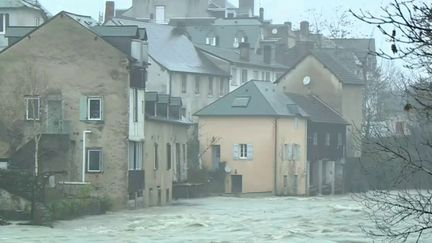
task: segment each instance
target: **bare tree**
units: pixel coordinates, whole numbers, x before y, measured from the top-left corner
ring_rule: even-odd
[[[407,68],[415,71],[415,75],[411,76],[411,82],[406,85],[405,92],[406,98],[404,104],[400,106],[406,113],[411,125],[409,134],[405,136],[388,136],[378,133],[371,145],[374,145],[369,153],[375,153],[377,161],[397,163],[400,165],[399,170],[394,177],[393,184],[398,184],[399,191],[391,191],[391,185],[385,190],[372,191],[354,196],[365,206],[370,219],[376,224],[374,229],[364,229],[369,235],[393,241],[405,241],[409,239],[415,239],[419,241],[427,234],[432,234],[432,194],[429,190],[430,184],[423,180],[418,181],[418,177],[428,179],[432,178],[432,85],[430,80],[432,72],[432,6],[428,3],[410,0],[405,1],[399,0],[394,0],[388,7],[382,7],[382,15],[374,15],[367,11],[353,12],[354,16],[367,23],[375,25],[388,39],[390,45],[389,51],[379,50],[376,55],[390,60],[399,59],[403,60]]]
[[[307,11],[308,19],[311,19],[312,23],[312,27],[317,34],[322,34],[327,37],[335,39],[338,38],[349,38],[352,34],[351,29],[352,31],[354,23],[352,17],[347,9],[342,6],[338,6],[333,14],[333,18],[328,18],[324,16],[324,14],[316,9],[308,9]]]

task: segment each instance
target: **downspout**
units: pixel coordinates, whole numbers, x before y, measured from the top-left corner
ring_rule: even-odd
[[[169,72],[169,89],[168,87],[169,91],[168,89],[169,93],[170,98],[172,95],[172,72]]]
[[[278,125],[278,118],[275,118],[274,121],[274,194],[277,195],[277,143]]]

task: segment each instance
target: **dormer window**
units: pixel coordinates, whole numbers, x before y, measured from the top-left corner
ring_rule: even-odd
[[[217,38],[215,34],[211,32],[207,34],[206,39],[206,45],[215,46],[217,46]]]
[[[7,24],[9,17],[9,15],[7,14],[0,14],[0,34],[4,34],[6,30]]]
[[[237,32],[234,38],[234,40],[233,47],[238,48],[241,42],[242,43],[247,43],[248,41],[247,35],[242,31],[238,31],[240,32]]]

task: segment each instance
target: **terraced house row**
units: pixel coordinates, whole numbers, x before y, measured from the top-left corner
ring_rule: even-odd
[[[376,65],[375,57],[369,54],[374,48],[374,39],[329,39],[309,31],[309,22],[303,21],[299,30],[292,29],[292,23],[274,24],[265,19],[264,8],[255,16],[255,1],[240,0],[238,8],[227,1],[188,0],[170,1],[134,0],[130,9],[116,9],[113,2],[107,0],[104,24],[89,17],[64,11],[52,16],[39,4],[21,0],[10,0],[8,6],[0,6],[0,19],[4,25],[0,32],[0,43],[6,43],[0,54],[0,112],[0,168],[24,170],[48,176],[50,188],[65,193],[73,193],[88,185],[95,189],[96,196],[111,198],[116,208],[133,208],[170,203],[176,185],[189,186],[191,169],[204,171],[211,177],[202,184],[211,192],[230,193],[272,192],[276,195],[307,195],[341,193],[349,190],[350,182],[349,166],[361,157],[361,149],[355,137],[362,124],[364,78]],[[23,23],[13,20],[24,13],[41,19],[36,23]],[[187,146],[199,143],[195,149]]]

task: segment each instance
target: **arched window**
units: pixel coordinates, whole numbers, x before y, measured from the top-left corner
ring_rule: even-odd
[[[239,31],[235,34],[233,46],[236,48],[240,46],[239,45],[240,43],[244,43],[248,42],[248,38],[245,32],[243,31]]]

